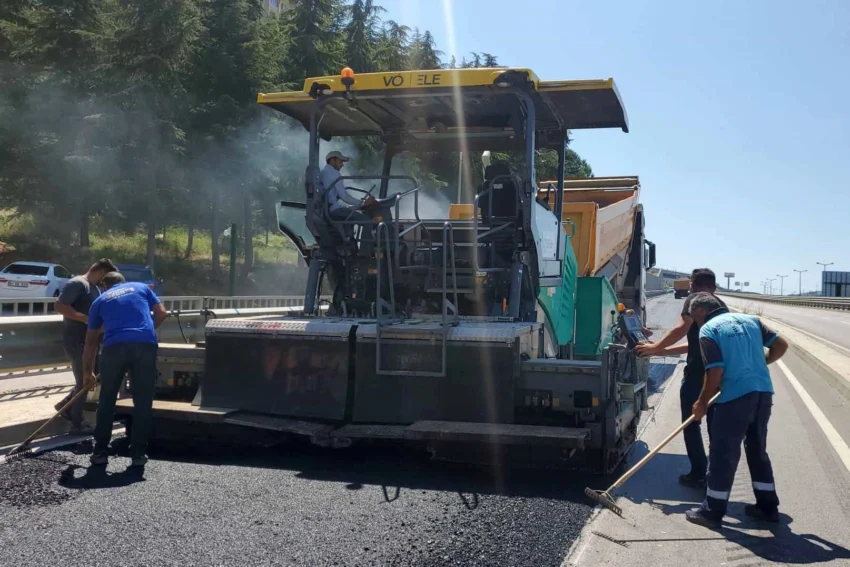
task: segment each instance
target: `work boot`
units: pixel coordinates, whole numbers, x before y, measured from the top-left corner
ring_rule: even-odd
[[[95,451],[90,457],[90,463],[93,465],[104,465],[108,464],[108,453],[104,451]]]
[[[689,510],[685,513],[686,518],[689,522],[709,528],[720,528],[722,524],[722,516],[704,509],[700,507]]]
[[[144,455],[140,455],[142,456],[137,456],[132,458],[130,467],[144,467],[148,461],[148,457]]]
[[[769,512],[764,510],[757,505],[751,504],[746,505],[744,510],[746,515],[755,519],[767,522],[775,523],[779,521],[779,514],[777,509]]]
[[[706,486],[706,477],[696,477],[692,476],[692,472],[687,474],[679,476],[679,483],[687,487],[697,489],[704,489]]]
[[[94,435],[95,427],[85,422],[80,423],[82,424],[76,425],[72,424],[69,430],[69,434],[74,435]]]

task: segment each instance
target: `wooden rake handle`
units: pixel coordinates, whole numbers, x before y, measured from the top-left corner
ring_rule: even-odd
[[[682,423],[657,446],[653,449],[618,479],[606,492],[610,492],[621,486],[636,473],[652,458],[672,440],[688,426],[695,421],[695,416],[692,415]],[[708,405],[710,407],[720,395],[719,391],[709,400]]]
[[[91,388],[83,388],[78,392],[48,420],[44,423],[26,439],[9,453],[10,454],[17,452],[27,445],[41,433],[50,424],[56,420],[66,409],[91,390]],[[96,385],[99,379],[99,374],[95,378],[95,382],[92,386]]]

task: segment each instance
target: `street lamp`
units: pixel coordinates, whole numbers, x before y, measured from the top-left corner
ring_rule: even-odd
[[[799,275],[799,287],[798,296],[802,296],[801,286],[802,274],[803,273],[807,272],[807,270],[798,270],[794,269],[793,271],[797,272]]]
[[[776,278],[772,278],[774,279],[767,279],[768,285],[769,286],[768,291],[768,295],[773,295],[772,290],[772,282],[775,281]]]
[[[777,274],[777,277],[780,278],[780,296],[784,295],[784,278],[789,276],[785,275],[781,275]]]
[[[826,268],[829,266],[833,265],[833,263],[827,263],[815,262],[819,265],[823,266],[823,272],[825,272]],[[822,282],[821,293],[823,296],[825,292],[824,288],[823,279],[823,275],[822,277]]]

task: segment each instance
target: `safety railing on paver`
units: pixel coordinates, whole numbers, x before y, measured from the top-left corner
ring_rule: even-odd
[[[164,296],[160,298],[167,310],[196,311],[203,308],[204,300],[208,300],[208,308],[213,309],[269,308],[280,307],[295,307],[303,305],[304,295],[293,296],[281,296]],[[1,315],[13,317],[17,316],[50,315],[55,314],[54,305],[56,298],[0,298]]]
[[[759,301],[789,305],[810,307],[826,309],[845,310],[850,310],[850,298],[819,297],[817,296],[779,296],[756,294],[728,292],[720,291],[718,295],[733,297],[755,301]]]

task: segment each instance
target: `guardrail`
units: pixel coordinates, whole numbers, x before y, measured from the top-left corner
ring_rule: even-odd
[[[57,367],[67,365],[68,359],[64,352],[62,341],[62,315],[46,315],[22,316],[14,318],[0,318],[0,372],[8,373],[26,369]],[[254,317],[281,315],[300,311],[301,305],[274,307],[257,307],[198,310],[172,309],[169,316],[157,332],[160,342],[195,343],[203,340],[206,319],[213,318]]]
[[[717,295],[733,297],[744,299],[789,305],[838,310],[850,310],[850,298],[819,297],[813,296],[779,296],[729,292],[717,292]]]
[[[297,296],[285,296],[164,296],[160,298],[167,310],[196,311],[203,309],[206,299],[208,308],[214,309],[270,308],[281,307],[294,307],[303,305],[303,295]],[[53,315],[56,298],[0,298],[0,313],[4,316],[16,316]]]

